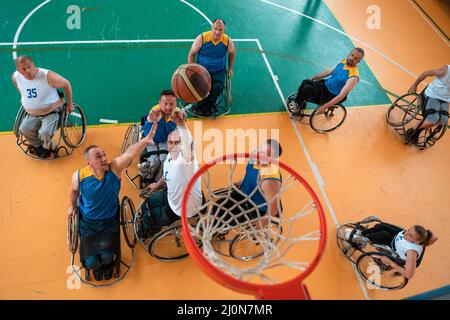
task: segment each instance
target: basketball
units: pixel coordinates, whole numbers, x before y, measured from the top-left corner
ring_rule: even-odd
[[[211,87],[211,78],[209,72],[202,66],[195,63],[185,64],[179,66],[175,71],[172,77],[171,83],[172,89],[178,98],[187,103],[191,103],[201,101],[209,94]]]

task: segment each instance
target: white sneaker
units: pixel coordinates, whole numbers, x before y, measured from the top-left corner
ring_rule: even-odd
[[[298,113],[299,109],[298,103],[294,101],[290,101],[292,102],[289,102],[288,107],[289,111],[293,114],[294,114]]]

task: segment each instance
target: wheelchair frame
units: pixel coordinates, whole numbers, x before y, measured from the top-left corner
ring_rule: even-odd
[[[133,205],[130,205],[134,211],[133,227],[134,235],[137,240],[153,258],[162,261],[175,261],[186,257],[189,255],[184,245],[182,237],[182,224],[180,219],[167,226],[162,227],[160,231],[155,234],[150,238],[144,238],[139,235],[143,217],[141,211],[136,212]],[[163,253],[159,253],[159,249],[158,244],[162,243],[162,239],[166,243],[165,246],[170,246],[176,243],[176,247],[181,251],[171,255]],[[192,224],[196,224],[198,217],[192,217],[190,220]],[[140,208],[145,201],[144,199],[138,208]],[[132,204],[132,202],[129,198],[128,200]],[[172,239],[168,240],[170,236]]]
[[[227,69],[224,87],[213,108],[214,109],[210,116],[207,116],[196,113],[195,110],[197,103],[184,103],[183,101],[179,101],[179,108],[185,110],[187,114],[191,115],[193,117],[203,119],[213,119],[224,116],[230,113],[231,109],[230,107],[232,103],[231,88],[231,79],[228,74],[228,70]]]
[[[299,114],[293,115],[289,109],[289,103],[293,101],[297,96],[297,92],[293,92],[287,97],[285,107],[287,111],[290,118],[301,122],[304,117],[309,118],[309,124],[311,128],[315,131],[319,133],[325,133],[333,131],[339,128],[344,122],[347,116],[347,111],[345,107],[340,103],[332,106],[326,110],[324,114],[327,120],[335,116],[336,110],[341,110],[343,114],[342,120],[336,125],[330,128],[322,128],[318,126],[315,122],[320,115],[316,114],[317,108],[314,109],[312,113],[305,113],[307,104],[310,103],[319,106],[323,103],[322,102],[318,103],[311,101],[307,101],[304,108],[300,109]]]
[[[387,257],[399,265],[404,265],[405,261],[401,259],[395,251],[388,246],[376,244],[370,242],[364,245],[351,241],[358,230],[365,230],[371,222],[382,222],[379,220],[371,220],[369,223],[364,220],[356,223],[347,223],[339,226],[337,230],[336,237],[337,245],[342,254],[351,262],[355,265],[361,276],[366,280],[368,284],[376,288],[384,290],[398,290],[404,288],[408,283],[408,279],[389,266],[381,262],[381,260],[373,256],[383,256]],[[390,279],[399,280],[397,284],[391,286],[384,284],[381,280],[382,276],[386,283]],[[421,255],[417,261],[417,268],[420,264],[425,252],[425,248]],[[345,238],[346,229],[351,229],[350,239]],[[374,249],[366,252],[365,247],[368,245]],[[363,265],[366,264],[368,265],[365,271]],[[379,271],[379,279],[375,273]],[[360,255],[355,256],[356,252]],[[372,260],[367,262],[365,260]]]
[[[141,119],[141,124],[135,123],[130,125],[127,130],[121,148],[121,154],[123,154],[127,149],[130,145],[137,143],[142,136],[142,127],[144,119]],[[131,175],[129,170],[130,166],[134,161],[131,161],[128,166],[125,170],[125,175],[129,181],[136,190],[140,190],[140,198],[144,198],[148,197],[151,192],[147,190],[140,187],[140,181],[137,185],[136,180],[139,179],[139,182],[142,177],[138,169],[134,176]],[[160,154],[165,153],[165,150],[162,150]],[[135,166],[137,168],[138,163],[136,163]],[[168,155],[168,150],[167,153]]]
[[[84,142],[86,135],[86,118],[83,109],[75,103],[73,103],[74,107],[74,111],[72,113],[68,114],[66,110],[66,102],[61,109],[57,111],[59,118],[56,130],[52,139],[53,145],[51,150],[51,156],[47,158],[38,157],[30,152],[32,147],[20,131],[20,126],[27,113],[21,104],[14,123],[13,131],[17,139],[16,144],[25,155],[33,159],[42,160],[53,160],[67,156],[72,154],[74,150]],[[81,119],[82,129],[82,134],[80,139],[76,142],[70,141],[65,132],[67,125],[69,115],[75,115]],[[66,145],[60,145],[62,141]],[[60,152],[64,152],[64,154],[60,154]]]
[[[129,211],[125,211],[126,206],[132,204],[128,197],[124,196],[120,204],[119,221],[127,246],[131,251],[131,262],[128,264],[122,260],[122,255],[120,234],[119,230],[119,251],[114,253],[116,257],[114,261],[114,273],[113,271],[114,280],[102,280],[109,282],[105,283],[95,283],[91,281],[91,269],[86,268],[80,260],[80,266],[79,270],[75,264],[75,257],[79,244],[79,221],[80,215],[78,207],[74,216],[69,216],[68,222],[67,237],[68,246],[71,253],[71,261],[72,271],[82,283],[94,288],[103,287],[109,287],[122,280],[126,277],[133,267],[135,263],[135,258],[134,251],[137,241],[132,230],[130,235],[128,226],[134,219],[134,207]],[[121,275],[121,264],[126,268],[125,272]],[[81,272],[84,268],[85,272],[85,278],[82,277]]]
[[[411,145],[422,150],[432,147],[437,141],[443,137],[447,129],[447,125],[439,125],[426,129],[422,130],[421,134],[419,135],[417,143],[414,143],[407,138],[407,134],[408,129],[415,130],[423,124],[426,119],[426,115],[424,116],[425,109],[424,98],[424,91],[421,93],[405,94],[397,98],[390,106],[386,114],[386,123],[393,128],[396,133],[400,136],[405,145]],[[390,115],[398,110],[404,111],[400,121],[395,121]],[[399,103],[407,103],[403,105]]]

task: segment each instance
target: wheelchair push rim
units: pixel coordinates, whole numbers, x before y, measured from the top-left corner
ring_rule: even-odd
[[[77,250],[78,246],[79,224],[79,216],[78,209],[77,209],[74,214],[68,217],[68,221],[67,240],[69,249],[73,255],[74,254],[75,254]]]
[[[310,125],[313,130],[319,133],[326,133],[335,130],[341,126],[344,122],[346,118],[347,114],[346,108],[343,106],[338,104],[330,107],[323,113],[317,115],[317,109],[315,109],[311,115],[310,120]]]
[[[341,225],[337,230],[336,237],[337,245],[342,254],[349,260],[353,263],[357,263],[356,262],[353,257],[354,252],[355,254],[356,248],[346,239],[345,238],[345,230],[348,229],[356,229],[355,225],[351,223],[346,223],[348,224]]]
[[[135,232],[135,228],[134,224],[135,218],[135,210],[133,202],[126,195],[122,199],[120,207],[120,223],[122,227],[123,233],[127,244],[130,249],[134,249],[137,243],[137,238]]]
[[[61,131],[62,137],[64,141],[69,147],[74,148],[80,146],[83,142],[85,138],[86,134],[86,120],[84,112],[81,107],[74,103],[74,109],[70,114],[64,109],[63,123],[61,127]]]
[[[421,96],[416,93],[411,94],[406,94],[401,96],[395,100],[389,108],[386,117],[387,122],[390,126],[394,127],[398,127],[406,125],[414,119],[416,119],[421,110],[422,100]]]
[[[380,252],[366,252],[359,257],[357,261],[357,268],[362,277],[366,280],[368,285],[373,286],[380,289],[387,290],[398,290],[403,288],[408,284],[408,279],[393,269],[387,266],[380,261],[380,259],[374,256],[384,256],[390,258],[386,253]]]
[[[121,147],[121,150],[120,154],[123,154],[128,148],[129,147],[134,144],[139,140],[139,126],[136,124],[131,124],[128,128],[125,135],[124,140]]]

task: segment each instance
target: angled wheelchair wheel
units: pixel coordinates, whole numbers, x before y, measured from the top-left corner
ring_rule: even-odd
[[[417,119],[417,117],[421,111],[422,99],[419,94],[413,93],[415,94],[406,94],[396,99],[389,108],[387,113],[386,118],[388,124],[394,127],[404,126],[405,125],[414,119]]]
[[[126,195],[122,199],[120,207],[120,222],[126,242],[129,248],[133,249],[137,243],[137,237],[136,237],[134,224],[135,218],[135,210],[133,202]]]
[[[227,72],[226,79],[226,88],[225,86],[226,92],[226,105],[229,106],[232,104],[231,85],[231,79]]]
[[[257,231],[254,235],[250,232],[246,234],[237,235],[232,241],[230,245],[230,253],[233,258],[244,261],[249,261],[257,258],[263,255],[266,250],[269,250],[279,242],[282,232],[282,228],[277,224],[273,224],[270,229],[263,231],[265,232]],[[267,237],[270,237],[270,240],[268,241]]]
[[[355,224],[349,223],[347,224],[341,225],[337,230],[336,239],[338,248],[346,258],[350,260],[351,262],[356,263],[356,262],[353,257],[353,255],[356,249],[348,240],[345,236],[347,229],[351,229],[352,230],[356,228]]]
[[[83,142],[85,138],[86,134],[86,120],[84,112],[81,107],[74,103],[74,109],[71,113],[67,113],[65,109],[64,112],[63,123],[61,126],[61,134],[64,141],[69,147],[74,148],[80,146]]]
[[[154,236],[151,241],[149,245],[149,252],[153,257],[163,261],[169,261],[181,259],[189,255],[183,241],[182,236],[182,230],[181,226],[178,226],[163,230]]]
[[[22,105],[21,105],[16,116],[14,124],[13,131],[17,139],[19,139],[21,134],[19,130],[21,124],[26,115],[26,112]]]
[[[390,267],[382,263],[380,259],[376,256],[384,256],[390,258],[388,254],[381,252],[366,252],[359,257],[357,261],[357,268],[362,277],[366,280],[368,284],[380,289],[389,290],[398,290],[403,288],[408,284],[408,279],[401,274]]]
[[[346,108],[341,105],[335,105],[328,108],[325,112],[321,114],[317,114],[317,109],[311,114],[310,121],[310,125],[313,130],[319,133],[323,133],[330,132],[340,127],[344,122],[346,118],[347,114]]]
[[[74,215],[68,217],[68,222],[67,237],[68,247],[72,254],[75,254],[77,250],[78,246],[79,226],[79,214],[78,209],[77,209]]]
[[[134,144],[139,140],[139,132],[140,130],[138,124],[131,124],[128,128],[125,135],[124,140],[121,147],[121,153],[119,154],[123,154],[128,148],[129,147]]]

